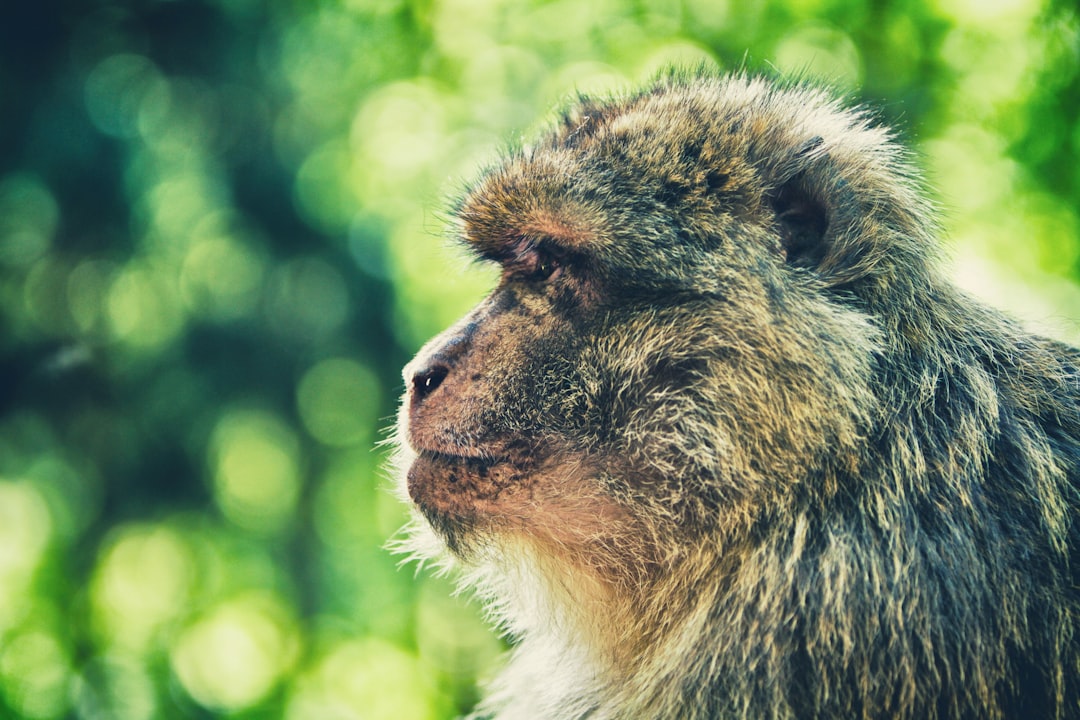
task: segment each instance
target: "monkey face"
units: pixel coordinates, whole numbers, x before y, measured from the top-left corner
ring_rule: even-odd
[[[597,336],[603,313],[596,313],[583,279],[568,259],[540,242],[520,237],[505,247],[503,278],[492,294],[456,325],[431,341],[403,371],[408,390],[401,410],[405,437],[414,455],[406,474],[406,487],[413,502],[454,549],[462,549],[470,533],[486,529],[528,526],[532,532],[564,533],[577,515],[599,511],[598,489],[588,481],[598,470],[599,458],[587,448],[589,416],[580,368],[584,344]]]

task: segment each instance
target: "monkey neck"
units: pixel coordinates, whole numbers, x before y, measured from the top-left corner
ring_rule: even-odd
[[[501,717],[606,717],[604,708],[670,709],[671,692],[679,692],[682,674],[693,669],[672,666],[672,658],[679,657],[709,664],[712,654],[699,647],[712,633],[716,608],[730,605],[721,599],[731,594],[738,569],[750,548],[733,546],[723,553],[705,546],[668,559],[669,565],[641,568],[633,579],[620,578],[564,547],[554,554],[550,545],[533,537],[509,536],[497,540],[474,566],[466,581],[480,593],[502,627],[517,644],[508,666],[499,676],[487,702]],[[694,653],[682,652],[686,647],[697,647]]]

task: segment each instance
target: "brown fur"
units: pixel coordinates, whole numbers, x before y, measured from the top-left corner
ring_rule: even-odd
[[[503,718],[1078,717],[1080,713],[1076,512],[1080,474],[1080,352],[1028,333],[948,285],[934,266],[933,221],[898,147],[861,112],[843,108],[819,90],[740,76],[690,79],[672,76],[626,99],[579,102],[552,133],[485,174],[457,209],[461,236],[479,255],[503,265],[503,281],[472,313],[427,346],[405,372],[409,390],[401,412],[401,476],[418,514],[411,543],[421,549],[431,528],[518,646],[479,714]]]

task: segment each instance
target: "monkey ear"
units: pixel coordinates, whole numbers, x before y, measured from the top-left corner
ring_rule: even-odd
[[[778,190],[771,200],[780,232],[781,246],[788,263],[799,267],[818,268],[828,252],[826,235],[831,224],[826,206],[805,187],[800,176],[790,180]]]
[[[772,195],[771,201],[780,235],[781,246],[787,262],[794,266],[811,269],[834,280],[844,275],[857,260],[857,252],[853,253],[842,237],[859,211],[857,199],[850,185],[840,177],[821,137],[813,137],[791,158],[787,171],[780,175],[784,178]]]

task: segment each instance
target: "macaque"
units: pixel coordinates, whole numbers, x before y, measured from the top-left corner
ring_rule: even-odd
[[[541,138],[483,174],[454,209],[455,233],[478,256],[502,268],[498,286],[461,321],[430,342],[407,367],[398,433],[400,486],[415,512],[408,543],[415,553],[452,563],[515,645],[475,717],[510,719],[927,718],[1080,718],[1080,532],[1080,350],[1030,333],[953,286],[936,264],[935,220],[904,151],[865,111],[844,106],[820,88],[744,75],[671,74],[632,94],[608,100],[581,99]]]

